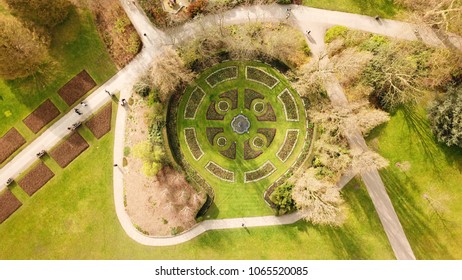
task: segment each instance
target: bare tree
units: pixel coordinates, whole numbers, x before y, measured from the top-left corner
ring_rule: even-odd
[[[379,169],[387,167],[389,164],[388,160],[384,158],[376,152],[371,151],[353,150],[352,153],[353,157],[352,164],[352,169],[355,174],[375,169]]]
[[[296,180],[292,195],[300,212],[305,220],[315,224],[337,226],[341,225],[344,221],[345,217],[341,207],[343,200],[340,195],[340,189],[330,183],[316,179],[314,173],[310,170],[309,170]]]
[[[194,75],[184,64],[178,55],[176,51],[169,47],[165,49],[160,58],[155,60],[153,64],[150,72],[150,76],[154,85],[159,91],[159,96],[162,101],[167,100],[170,94],[181,85],[185,85],[193,81]]]

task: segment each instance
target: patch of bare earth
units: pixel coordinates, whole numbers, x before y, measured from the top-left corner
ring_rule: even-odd
[[[106,46],[107,49],[112,59],[119,69],[121,69],[131,61],[141,49],[141,41],[138,34],[129,19],[119,2],[119,0],[104,0],[92,1],[88,0],[84,1],[80,0],[72,0],[79,7],[89,8],[95,16],[97,29]]]
[[[195,225],[195,216],[205,201],[205,193],[199,193],[185,180],[184,175],[170,167],[165,167],[160,171],[156,177],[146,177],[142,172],[142,161],[128,155],[128,164],[124,167],[125,193],[126,210],[134,225],[140,230],[146,234],[154,236],[168,236],[190,228]],[[134,104],[130,108],[130,112],[127,120],[125,141],[125,145],[131,147],[140,142],[148,139],[148,130],[146,116],[150,110],[140,98],[136,96]]]
[[[66,83],[63,87],[58,90],[58,92],[62,99],[70,106],[83,96],[89,91],[96,86],[96,83],[90,75],[85,71],[87,70],[82,70],[82,71]]]
[[[12,154],[24,144],[26,143],[26,141],[22,135],[14,128],[11,128],[7,133],[0,138],[0,164],[2,163]]]
[[[45,100],[39,107],[26,117],[23,121],[28,128],[35,133],[39,132],[42,128],[59,115],[61,113],[58,109],[50,99]]]
[[[74,132],[70,137],[56,147],[50,152],[50,156],[58,163],[60,167],[64,168],[90,146],[85,140],[78,132]]]
[[[99,139],[103,136],[110,131],[111,127],[112,109],[112,102],[110,102],[106,105],[87,122],[86,121],[86,125],[92,133],[97,139]]]
[[[9,189],[6,190],[0,194],[0,224],[4,221],[19,208],[22,204],[14,195]]]
[[[18,181],[18,185],[30,196],[34,194],[37,191],[44,185],[52,178],[56,175],[51,171],[45,163],[41,162],[27,173],[22,179]]]

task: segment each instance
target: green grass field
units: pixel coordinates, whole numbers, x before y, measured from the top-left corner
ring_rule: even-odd
[[[372,16],[378,15],[382,17],[388,18],[392,18],[400,11],[400,7],[394,4],[394,0],[333,0],[329,1],[321,0],[303,0],[303,5],[311,7],[338,11],[345,12],[361,14]]]
[[[55,71],[46,77],[48,81],[43,87],[37,86],[32,82],[27,80],[22,80],[6,81],[0,80],[0,117],[2,121],[0,123],[0,135],[2,135],[14,125],[29,142],[36,136],[23,124],[22,120],[44,101],[49,97],[62,112],[68,110],[68,106],[65,103],[59,96],[57,92],[64,84],[83,69],[86,69],[96,82],[100,84],[104,82],[116,73],[117,70],[108,54],[104,45],[98,34],[91,12],[84,10],[72,10],[67,20],[53,30],[51,48],[50,53],[56,62]],[[0,6],[0,11],[4,8]]]
[[[51,159],[47,158],[45,163],[57,174],[52,180],[34,195],[24,201],[24,205],[0,226],[0,235],[2,239],[0,250],[0,259],[389,259],[394,257],[369,197],[364,188],[356,189],[352,187],[357,183],[352,183],[343,192],[346,201],[349,215],[344,227],[337,229],[326,227],[314,227],[304,222],[286,226],[269,227],[215,231],[206,233],[186,243],[168,247],[150,247],[141,245],[130,239],[121,227],[115,213],[112,182],[112,170],[113,131],[99,140],[95,139],[87,129],[78,130],[92,146],[62,171]],[[96,169],[99,175],[95,176]]]
[[[421,107],[415,110],[401,110],[396,113],[387,124],[375,130],[369,138],[369,144],[378,148],[379,153],[390,160],[390,167],[380,173],[381,174],[391,199],[415,254],[418,259],[462,259],[461,247],[462,241],[462,187],[462,148],[450,148],[435,143],[434,139],[429,127],[425,112]],[[407,171],[396,166],[396,162],[406,166],[408,161],[410,167]]]
[[[267,206],[263,198],[264,191],[277,179],[283,175],[296,160],[304,146],[303,138],[306,132],[305,126],[306,120],[301,100],[282,75],[273,69],[261,63],[251,62],[226,62],[207,70],[196,80],[196,84],[200,86],[206,94],[197,111],[195,119],[185,119],[183,116],[189,100],[190,92],[196,87],[194,86],[188,89],[180,104],[178,114],[178,130],[180,145],[184,157],[192,166],[213,188],[215,192],[215,205],[207,215],[211,218],[221,218],[266,215],[273,214],[272,210]],[[253,89],[266,96],[264,101],[269,101],[275,111],[277,122],[258,121],[252,111],[244,108],[244,92],[246,88]],[[244,140],[250,139],[257,134],[257,128],[276,128],[276,135],[271,145],[263,150],[263,154],[253,160],[244,160],[243,153]],[[218,100],[218,94],[234,89],[238,89],[239,96],[237,109],[227,112],[223,121],[207,120],[206,113],[211,101]],[[224,136],[230,141],[237,141],[237,153],[235,161],[218,153],[217,145],[213,146],[208,142],[205,127],[224,127]],[[245,79],[245,69],[246,65],[260,67],[281,81],[271,90],[265,86]],[[211,88],[205,81],[206,77],[218,69],[228,67],[234,65],[239,65],[239,74],[237,79],[218,84],[215,88]],[[278,100],[277,95],[287,88],[291,90],[298,106],[299,121],[291,122],[287,121],[282,103]],[[292,153],[284,163],[275,156],[284,142],[287,129],[299,129],[299,136]],[[259,181],[244,184],[244,172],[254,170],[264,165],[269,160],[275,165],[276,171],[269,176]],[[195,127],[199,144],[204,154],[198,161],[194,159],[185,141],[184,128]],[[229,170],[235,172],[235,182],[226,182],[215,176],[204,168],[210,160]],[[231,124],[232,118],[242,111],[250,120],[250,132],[239,135],[232,131]]]

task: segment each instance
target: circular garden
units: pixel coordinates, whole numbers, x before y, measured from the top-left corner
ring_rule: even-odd
[[[224,216],[246,216],[266,214],[255,210],[262,207],[268,209],[264,204],[263,194],[274,182],[284,180],[295,163],[302,160],[300,155],[306,148],[308,142],[306,130],[307,120],[302,100],[280,73],[268,65],[257,62],[246,62],[230,61],[216,65],[202,73],[186,91],[179,103],[176,124],[176,129],[181,153],[191,168],[213,188],[215,193],[215,203],[220,212],[225,211]]]

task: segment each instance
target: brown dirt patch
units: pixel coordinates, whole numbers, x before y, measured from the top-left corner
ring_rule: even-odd
[[[62,99],[70,106],[83,96],[90,90],[96,86],[96,83],[90,75],[85,71],[87,70],[83,70],[69,81],[61,88],[60,88],[58,92]]]
[[[184,175],[169,167],[163,168],[156,177],[152,178],[146,177],[142,172],[142,161],[129,155],[127,158],[129,163],[124,169],[125,194],[126,210],[134,225],[148,235],[157,236],[167,236],[172,235],[175,231],[188,229],[196,223],[194,218],[196,214],[205,201],[205,193],[199,193],[190,185],[186,181]],[[138,142],[147,140],[148,134],[148,123],[146,119],[149,108],[140,97],[134,96],[134,102],[129,113],[127,120],[125,146],[132,147]]]
[[[31,196],[50,180],[50,179],[54,177],[54,173],[50,170],[46,164],[41,162],[25,175],[22,179],[18,181],[18,185],[30,196]]]
[[[30,114],[23,120],[24,124],[32,131],[36,133],[60,114],[60,112],[50,99],[45,100],[39,107]]]
[[[77,132],[75,132],[66,140],[60,144],[50,152],[50,156],[63,168],[67,166],[71,162],[85,150],[90,146],[81,135]]]
[[[88,121],[87,120],[86,125],[92,133],[97,139],[99,139],[106,134],[111,130],[112,108],[112,102],[111,104],[110,102],[106,105],[96,114]]]
[[[4,221],[22,205],[22,204],[14,195],[11,191],[7,189],[7,190],[0,194],[0,224]]]
[[[26,141],[22,135],[14,128],[12,128],[1,138],[0,139],[0,164],[2,163],[12,154],[19,148],[24,144],[26,143]]]
[[[120,69],[129,63],[141,49],[142,44],[138,34],[128,18],[118,0],[109,0],[87,1],[83,5],[81,0],[72,0],[85,8],[89,8],[95,16],[97,29],[106,46],[107,49],[112,59],[119,69]]]

